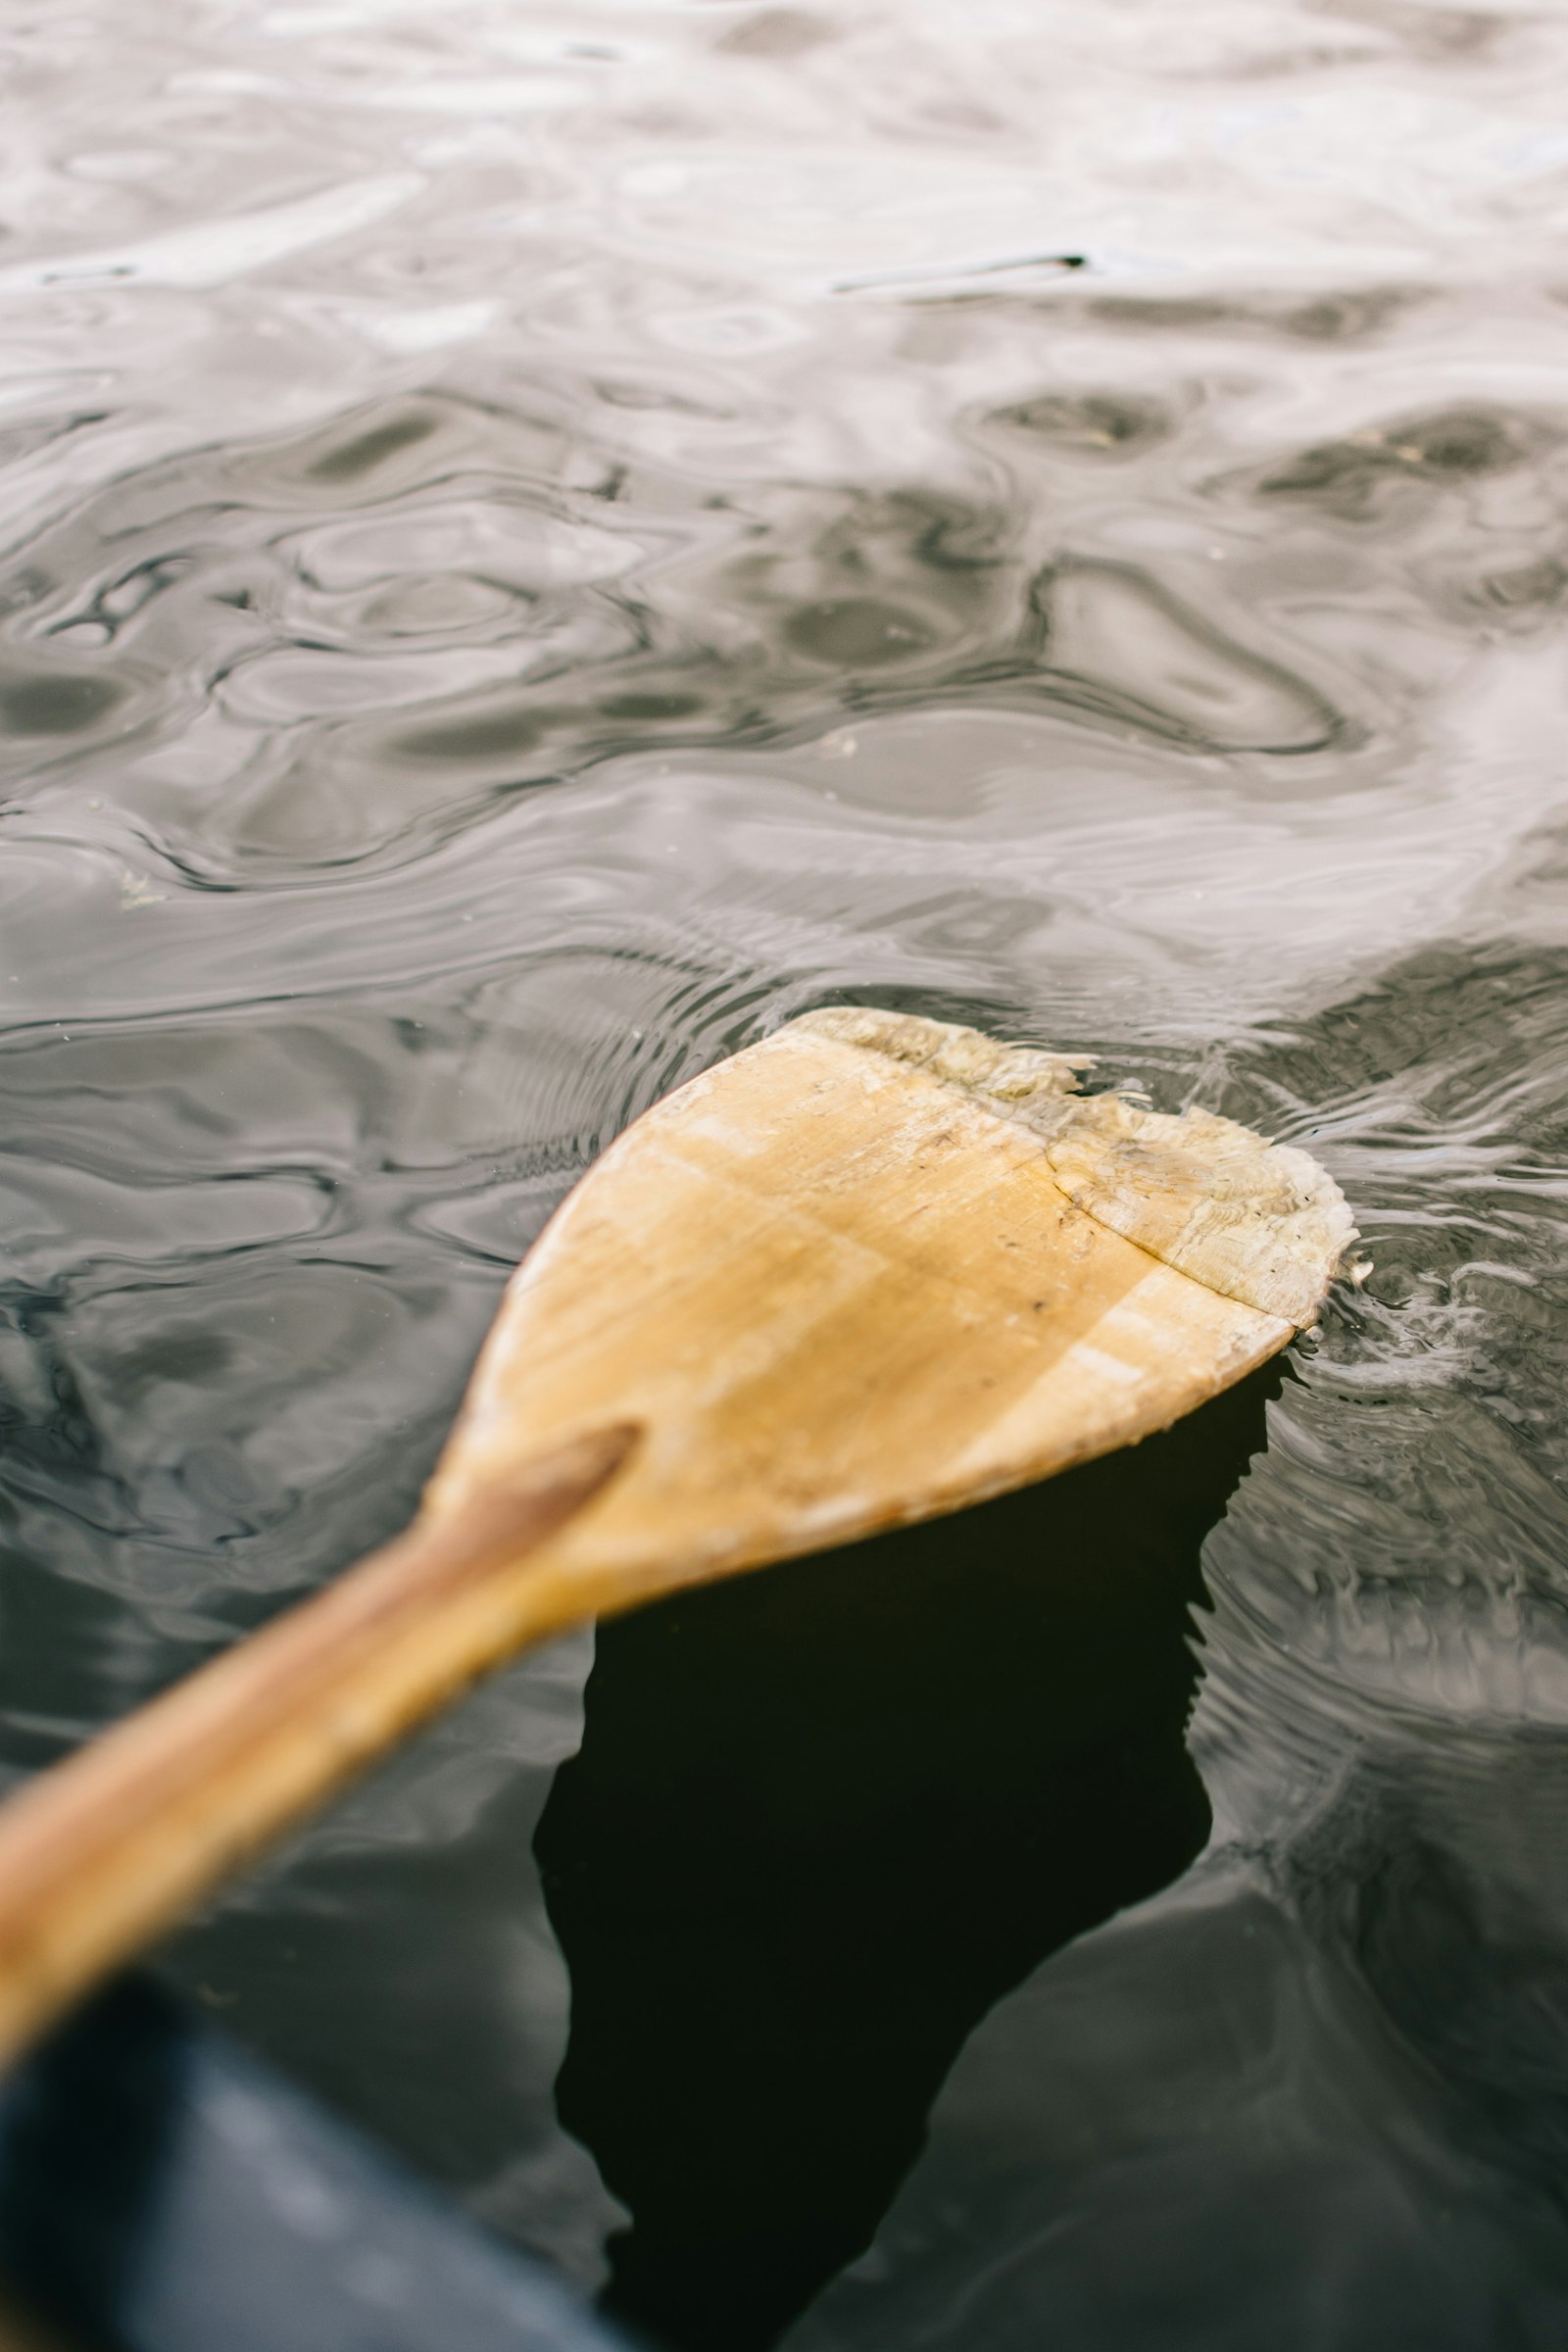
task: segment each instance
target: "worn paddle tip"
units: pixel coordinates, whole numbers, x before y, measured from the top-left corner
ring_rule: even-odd
[[[904,1063],[1037,1135],[1055,1183],[1074,1204],[1163,1262],[1220,1294],[1303,1329],[1315,1321],[1331,1280],[1344,1266],[1357,1229],[1338,1185],[1309,1155],[1198,1107],[1173,1116],[1148,1110],[1114,1092],[1085,1098],[1076,1089],[1093,1057],[1003,1043],[971,1028],[871,1007],[842,1006],[805,1013],[775,1035],[822,1037]]]
[[[777,1035],[814,1034],[887,1056],[1015,1114],[1027,1106],[1058,1102],[1074,1094],[1080,1073],[1093,1066],[1093,1056],[1063,1054],[1035,1047],[1008,1045],[972,1028],[873,1007],[842,1006],[823,1008],[798,1016]]]

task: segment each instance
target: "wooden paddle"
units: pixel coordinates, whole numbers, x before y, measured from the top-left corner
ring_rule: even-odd
[[[1197,1109],[1178,1119],[1075,1091],[1079,1063],[933,1021],[852,1008],[808,1014],[691,1082],[633,1123],[576,1187],[514,1277],[416,1521],[404,1537],[30,1784],[0,1812],[0,2063],[108,1969],[181,1917],[233,1869],[489,1667],[566,1626],[675,1589],[967,1503],[1067,1467],[1162,1428],[1251,1369],[1311,1321],[1354,1228],[1338,1189],[1308,1157]]]

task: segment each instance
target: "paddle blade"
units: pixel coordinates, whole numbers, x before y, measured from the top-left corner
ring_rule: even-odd
[[[437,1516],[460,1506],[542,1446],[613,1415],[642,1423],[647,1442],[616,1485],[539,1554],[539,1575],[559,1583],[562,1619],[743,1567],[936,1512],[1043,1477],[1160,1429],[1263,1361],[1312,1317],[1354,1228],[1336,1187],[1311,1160],[1202,1112],[1174,1120],[1075,1092],[1077,1063],[941,1023],[848,1007],[806,1016],[693,1081],[637,1120],[584,1177],[515,1274],[424,1507]]]

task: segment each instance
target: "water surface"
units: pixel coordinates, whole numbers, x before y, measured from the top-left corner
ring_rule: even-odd
[[[602,1144],[679,1078],[811,1004],[870,999],[1081,1050],[1168,1108],[1196,1099],[1312,1148],[1352,1198],[1377,1267],[1265,1392],[1087,1485],[648,1614],[559,1646],[480,1694],[177,1943],[171,1964],[247,2038],[391,2139],[484,2216],[679,2347],[1160,2346],[1557,2345],[1568,2307],[1568,1571],[1564,1571],[1565,812],[1567,30],[1551,12],[1359,0],[777,7],[231,0],[44,11],[18,2],[0,24],[0,475],[1,1740],[11,1771],[41,1764],[390,1532],[411,1507],[511,1264]]]

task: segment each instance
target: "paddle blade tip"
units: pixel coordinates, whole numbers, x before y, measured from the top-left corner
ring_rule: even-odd
[[[1079,1074],[1094,1065],[1092,1056],[999,1041],[971,1028],[870,1006],[836,1006],[801,1015],[775,1035],[821,1037],[903,1063],[1038,1136],[1056,1184],[1074,1204],[1154,1256],[1220,1295],[1304,1329],[1315,1321],[1336,1273],[1360,1280],[1367,1269],[1348,1260],[1358,1230],[1337,1183],[1310,1155],[1200,1108],[1174,1115],[1152,1112],[1113,1092],[1085,1098],[1078,1090]]]

